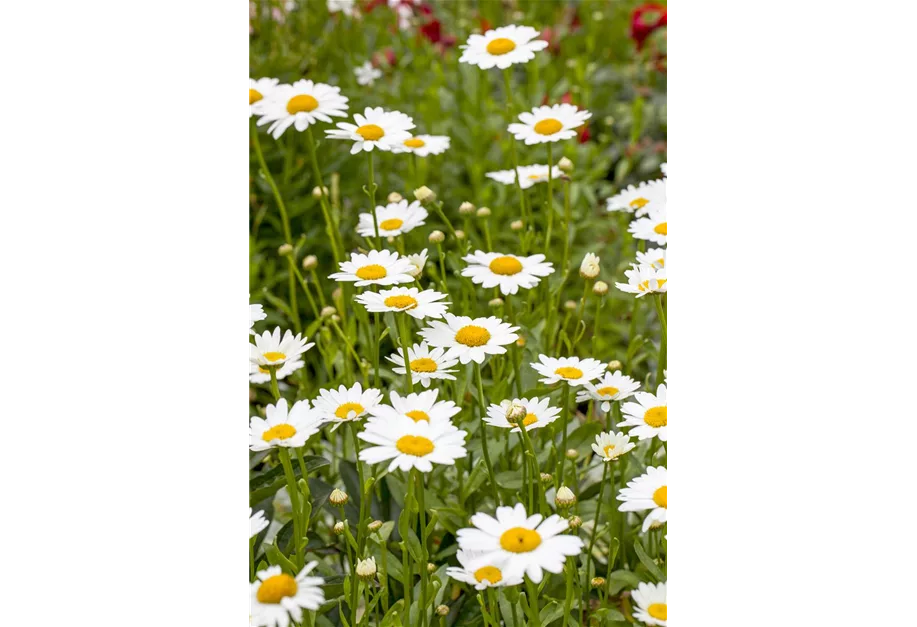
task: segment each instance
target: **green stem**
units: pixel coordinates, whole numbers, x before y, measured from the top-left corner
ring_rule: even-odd
[[[589,587],[589,583],[590,579],[589,575],[593,557],[593,550],[595,543],[601,515],[601,509],[604,503],[603,498],[608,475],[609,465],[614,462],[603,462],[604,466],[596,508],[594,519],[594,523],[590,539],[589,547],[584,559],[584,577],[583,581],[584,599],[584,605],[588,607]]]
[[[657,367],[656,382],[657,387],[662,384],[664,377],[664,371],[666,370],[667,352],[667,324],[663,301],[663,296],[660,292],[653,296],[657,312],[661,325],[661,338],[657,361],[658,361]]]
[[[301,535],[299,494],[288,450],[282,446],[278,448],[278,456],[283,467],[291,502],[293,512],[295,563],[298,568],[302,568],[304,561],[303,551],[301,548]]]
[[[558,455],[557,470],[555,480],[555,484],[557,487],[565,485],[565,475],[567,443],[567,436],[569,416],[569,402],[570,384],[563,383],[562,393],[561,397],[562,411],[561,427],[562,431],[562,443],[561,450]]]
[[[554,213],[553,208],[553,144],[549,141],[547,145],[548,159],[548,167],[547,208],[548,218],[546,235],[545,252],[546,255],[550,254]]]
[[[495,500],[498,505],[502,505],[488,449],[488,439],[486,431],[486,422],[483,420],[486,413],[486,407],[484,398],[481,365],[475,362],[474,368],[477,380],[478,396],[481,422],[480,423],[483,456],[488,473],[488,477],[492,488]]]
[[[530,614],[530,627],[541,627],[538,599],[538,592],[535,584],[526,575],[525,580],[528,594],[527,597]]]
[[[571,183],[569,179],[564,182],[564,223],[563,227],[564,233],[564,246],[562,271],[565,278],[569,270],[569,255],[570,241],[569,226],[571,221],[570,188]]]
[[[369,191],[371,202],[371,210],[373,218],[373,222],[377,248],[382,249],[381,238],[379,233],[378,224],[376,213],[376,187],[374,177],[374,168],[373,151],[368,152],[369,166]]]
[[[310,154],[313,171],[313,175],[318,186],[322,193],[319,199],[326,225],[326,229],[336,262],[342,260],[340,252],[343,248],[343,242],[341,242],[341,248],[338,248],[338,238],[341,237],[339,225],[335,221],[329,208],[321,173],[318,163],[316,146],[311,127],[308,127],[306,134],[308,147]]]
[[[515,181],[519,200],[521,217],[528,223],[525,206],[524,196],[519,175],[519,167],[517,151],[514,137],[511,137],[511,154],[515,176]],[[509,117],[510,123],[515,122],[515,106],[511,84],[511,71],[508,67],[503,73],[507,101],[509,105]]]
[[[402,348],[405,366],[407,386],[407,392],[412,393],[414,388],[413,387],[412,372],[409,357],[409,348],[411,344],[410,322],[408,319],[408,314],[404,313],[395,315],[399,317],[398,324],[401,336]]]
[[[426,525],[425,488],[423,479],[423,475],[419,470],[414,469],[415,478],[417,485],[419,509],[418,507],[421,535],[420,539],[422,560],[420,566],[421,589],[420,590],[420,611],[421,627],[425,626],[427,621],[427,583],[429,574],[427,569],[427,565],[429,561],[427,550],[426,537],[427,536]]]
[[[357,435],[358,422],[355,420],[350,423],[350,429],[358,473],[359,485],[358,489],[360,498],[359,515],[360,516],[357,528],[357,543],[361,557],[364,552],[365,542],[364,531],[368,523],[366,518],[367,500],[367,496],[364,486],[364,462],[359,458],[360,450],[360,441]]]

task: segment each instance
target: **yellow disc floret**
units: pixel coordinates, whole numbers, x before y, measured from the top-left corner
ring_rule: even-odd
[[[523,267],[520,261],[514,257],[510,256],[501,256],[492,260],[489,265],[489,269],[495,274],[509,276],[517,274],[522,271]]]
[[[318,107],[318,102],[312,95],[302,94],[293,97],[288,102],[286,108],[291,115],[301,112],[310,112]]]
[[[562,130],[563,124],[558,120],[552,118],[548,118],[535,123],[534,128],[535,132],[541,135],[552,135]]]
[[[655,226],[653,230],[658,234],[662,235],[667,236],[667,222],[661,222]]]
[[[512,51],[516,48],[516,44],[512,40],[505,38],[496,38],[487,44],[486,49],[489,54],[498,56],[506,54]]]
[[[533,551],[541,544],[542,540],[540,535],[537,531],[520,527],[514,527],[504,532],[500,538],[500,545],[504,550],[515,553],[521,553]]]
[[[565,379],[577,379],[582,377],[583,373],[580,369],[573,367],[560,367],[555,370],[555,374]]]
[[[455,340],[461,344],[471,347],[476,347],[484,345],[490,340],[491,336],[488,330],[482,327],[474,325],[467,325],[458,330],[455,336]]]
[[[284,423],[285,424],[279,424],[267,430],[263,433],[262,438],[264,441],[269,442],[275,439],[280,439],[280,440],[292,438],[296,434],[296,430],[292,425]]]
[[[413,372],[422,372],[429,373],[438,371],[436,362],[432,359],[424,357],[422,358],[416,359],[410,362],[410,367]]]
[[[475,571],[474,576],[478,582],[482,582],[486,580],[489,584],[494,585],[502,580],[502,572],[498,568],[491,566],[485,566]]]
[[[376,141],[383,137],[385,133],[383,129],[377,125],[373,124],[368,124],[358,127],[355,132],[367,141]]]
[[[667,509],[667,486],[662,486],[655,491],[653,495],[653,501],[660,507]]]
[[[387,271],[383,266],[376,264],[371,264],[369,265],[358,268],[355,273],[357,277],[363,280],[376,280],[384,278],[387,276]]]
[[[286,358],[286,355],[281,352],[269,351],[262,354],[264,359],[270,362],[275,362],[287,359]]]
[[[419,148],[424,146],[425,144],[424,140],[417,138],[410,138],[403,142],[405,146],[412,148]]]
[[[644,417],[644,422],[651,427],[658,428],[667,426],[667,406],[652,407],[646,411]]]
[[[258,601],[265,604],[279,604],[283,598],[295,596],[298,590],[298,585],[296,581],[292,576],[285,574],[281,574],[270,577],[263,581],[258,589],[256,596]]]
[[[339,406],[335,412],[336,417],[343,420],[347,418],[350,412],[355,412],[356,416],[362,414],[365,410],[363,406],[358,403],[348,402]]]
[[[611,386],[606,386],[596,390],[599,395],[603,397],[610,397],[615,395],[619,392],[618,388]]]
[[[398,439],[396,443],[396,448],[403,454],[421,457],[433,452],[435,447],[432,441],[425,437],[421,436],[406,435]]]
[[[386,230],[395,230],[399,228],[403,225],[403,220],[396,218],[392,218],[383,221],[379,223],[379,228]]]
[[[402,310],[414,309],[418,304],[417,300],[410,296],[406,295],[396,295],[387,297],[384,301],[385,306]]]
[[[663,603],[655,603],[650,605],[647,609],[647,613],[654,618],[661,620],[667,620],[667,604]]]
[[[428,414],[421,410],[413,410],[406,412],[406,416],[410,417],[414,422],[423,421],[429,422],[430,418]]]
[[[250,105],[254,103],[263,99],[263,95],[258,91],[254,89],[250,89]]]

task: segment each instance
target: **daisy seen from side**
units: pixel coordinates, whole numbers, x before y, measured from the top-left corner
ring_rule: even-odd
[[[482,69],[489,69],[494,67],[505,69],[515,64],[526,63],[535,57],[535,53],[544,49],[548,46],[548,42],[537,38],[540,32],[529,26],[508,25],[487,31],[483,34],[471,34],[466,43],[459,47],[463,50],[458,62],[476,65]]]
[[[656,209],[665,209],[666,203],[666,188],[664,180],[653,180],[635,185],[631,185],[607,200],[606,210],[610,212],[623,211],[634,213],[638,217],[643,216]]]
[[[630,223],[628,230],[635,238],[649,241],[662,246],[667,245],[667,225],[666,208],[656,209],[649,212],[647,216],[636,219]]]
[[[257,384],[269,383],[271,381],[270,370],[262,366],[250,363],[250,383]],[[276,378],[279,382],[294,372],[300,369],[304,366],[304,361],[300,359],[287,360],[281,367],[276,370]]]
[[[666,248],[652,248],[646,251],[637,251],[636,256],[638,264],[652,267],[656,269],[665,269],[666,257]]]
[[[415,135],[406,139],[399,144],[393,145],[392,150],[396,153],[404,153],[408,152],[416,155],[419,157],[426,157],[432,155],[438,155],[443,153],[450,148],[451,141],[449,136],[424,135]]]
[[[255,343],[250,346],[250,363],[269,371],[269,367],[281,367],[289,361],[293,361],[314,346],[314,343],[308,343],[306,338],[299,334],[294,335],[289,329],[282,336],[280,327],[276,327],[273,332],[265,331],[260,335],[254,334]]]
[[[612,401],[619,401],[630,397],[640,388],[640,383],[634,379],[624,374],[620,371],[610,372],[605,371],[598,381],[586,383],[581,391],[577,393],[576,402],[580,403],[592,400],[600,402],[602,411],[606,412],[610,411]]]
[[[252,514],[253,510],[250,506],[249,510],[250,514],[250,539],[256,536],[263,530],[269,526],[270,522],[265,517],[264,511],[259,510],[259,511]]]
[[[615,284],[618,289],[626,293],[635,294],[637,298],[654,293],[666,293],[668,286],[665,269],[658,269],[650,265],[637,264],[633,264],[631,269],[625,271],[626,283],[615,282]]]
[[[522,189],[527,189],[538,183],[547,182],[549,179],[549,169],[547,165],[533,164],[535,165],[519,166],[519,184]],[[507,170],[496,171],[485,173],[487,177],[505,185],[515,185],[516,181],[516,171],[513,169]],[[556,166],[551,166],[550,178],[557,180],[563,176],[563,172]]]
[[[402,142],[410,137],[409,131],[415,126],[411,117],[397,111],[387,111],[380,107],[366,107],[363,114],[357,113],[353,116],[355,124],[344,122],[337,123],[337,129],[328,129],[325,134],[330,138],[352,141],[351,154],[356,154],[362,151],[370,152],[375,149],[386,151],[391,151],[394,145]]]

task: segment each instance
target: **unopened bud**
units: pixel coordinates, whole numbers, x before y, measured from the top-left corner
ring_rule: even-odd
[[[444,617],[448,615],[450,611],[449,607],[445,605],[440,605],[436,607],[435,611],[437,615]]]
[[[488,303],[490,307],[494,308],[498,308],[504,304],[504,302],[502,298],[496,297],[498,298],[491,299]]]
[[[387,243],[390,244],[394,244],[395,240],[394,236],[388,236],[387,239]]]
[[[485,218],[490,216],[491,214],[491,210],[487,207],[482,207],[478,209],[476,213],[477,217]]]
[[[577,302],[573,300],[567,300],[564,304],[565,309],[572,311],[575,311],[577,308]]]
[[[367,525],[367,529],[371,532],[375,532],[379,530],[382,526],[383,522],[379,520],[374,520]]]
[[[338,506],[343,506],[349,501],[349,497],[346,493],[339,489],[335,488],[330,495],[329,500],[333,505]]]
[[[571,448],[566,450],[565,455],[567,459],[574,460],[578,457],[578,452],[575,448]]]
[[[336,323],[338,323],[341,321],[341,317],[335,313],[331,316],[331,320]]]
[[[433,563],[428,563],[427,566],[428,573],[433,573],[435,572],[437,568],[435,564]]]
[[[514,220],[510,225],[511,230],[515,231],[519,231],[523,229],[524,228],[524,224],[522,220]]]
[[[606,367],[608,371],[614,371],[622,369],[623,365],[619,360],[613,360],[608,363]]]
[[[502,405],[505,412],[505,417],[510,424],[517,424],[519,421],[524,419],[528,412],[525,406],[517,400],[510,401],[503,401]]]
[[[520,347],[524,347],[526,345],[526,341],[525,338],[520,336],[516,341],[516,345]]]
[[[556,491],[555,504],[561,508],[566,508],[571,506],[576,503],[576,495],[566,486],[562,486]]]
[[[439,230],[434,230],[429,234],[428,241],[431,243],[440,243],[444,241],[445,237],[444,233]]]
[[[343,288],[339,287],[332,291],[332,300],[339,301],[342,297],[342,289]]]
[[[592,253],[587,253],[582,261],[579,272],[582,278],[593,279],[597,277],[600,271],[600,261],[599,257]]]
[[[335,315],[337,311],[335,307],[331,306],[326,306],[321,310],[320,315],[322,318],[326,318],[331,317]]]
[[[404,199],[403,198],[399,193],[395,192],[391,192],[388,196],[387,199],[389,203],[397,203]]]
[[[593,588],[600,588],[604,587],[606,582],[605,578],[601,577],[592,578],[590,583]]]
[[[553,476],[549,473],[545,473],[543,471],[540,475],[541,481],[544,483],[549,483],[553,481]]]
[[[358,561],[356,568],[356,573],[361,579],[368,580],[372,579],[375,576],[377,569],[374,557],[368,557],[370,558]]]
[[[317,267],[318,263],[317,257],[314,255],[307,255],[302,261],[302,266],[304,270],[309,271]]]
[[[435,193],[426,186],[423,186],[418,189],[414,190],[415,198],[421,202],[434,201],[436,197]]]
[[[609,287],[607,283],[600,280],[595,283],[593,287],[593,293],[597,295],[601,296],[605,295],[608,291]]]
[[[465,201],[460,205],[459,209],[459,213],[463,215],[468,215],[474,213],[476,208],[472,203]]]
[[[574,515],[569,518],[568,521],[569,528],[574,530],[580,528],[582,525],[582,521],[581,517]]]
[[[293,248],[291,244],[285,243],[278,248],[278,254],[281,256],[290,256],[293,252]]]
[[[465,234],[464,231],[460,230],[456,230],[455,233],[455,238],[459,240],[463,240],[465,238]]]
[[[345,530],[344,521],[337,521],[333,527],[333,533],[338,536],[343,535]]]
[[[328,194],[328,187],[323,187],[315,186],[312,191],[312,196],[316,198],[320,198],[324,195]]]
[[[573,162],[566,157],[562,157],[557,163],[557,167],[562,171],[566,173],[572,172],[574,168]]]

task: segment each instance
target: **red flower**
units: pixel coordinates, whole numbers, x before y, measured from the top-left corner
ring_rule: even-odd
[[[646,39],[656,30],[667,25],[667,8],[663,5],[651,3],[647,3],[640,6],[635,9],[632,15],[630,27],[630,36],[635,42],[638,49],[641,49]]]

